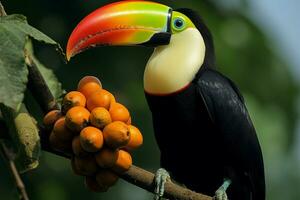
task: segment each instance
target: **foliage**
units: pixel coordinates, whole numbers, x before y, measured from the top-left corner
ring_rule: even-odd
[[[6,106],[17,111],[19,109],[24,97],[24,93],[26,88],[28,71],[25,62],[25,54],[24,49],[29,36],[35,39],[35,40],[56,46],[56,48],[60,49],[60,47],[57,43],[47,36],[31,26],[27,22],[26,18],[21,15],[9,15],[0,18],[0,51],[1,55],[0,62],[0,70],[1,74],[0,79],[1,83],[5,83],[0,88],[0,102]]]
[[[12,146],[14,147],[15,157],[15,161],[20,172],[24,172],[34,168],[38,165],[38,161],[40,153],[40,148],[38,130],[35,122],[28,113],[25,107],[22,103],[24,98],[24,94],[27,87],[28,77],[28,69],[26,65],[26,57],[29,56],[34,60],[46,79],[52,91],[57,97],[61,95],[62,91],[60,84],[51,70],[45,68],[34,56],[30,38],[56,47],[56,48],[61,50],[60,46],[53,40],[28,24],[26,18],[22,15],[10,15],[1,17],[0,18],[0,82],[2,83],[0,89],[0,108],[4,119],[8,125],[10,137],[12,138]]]

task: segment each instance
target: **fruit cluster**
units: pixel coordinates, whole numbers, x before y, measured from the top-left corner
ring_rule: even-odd
[[[143,137],[139,129],[131,124],[131,117],[127,108],[116,101],[114,96],[109,92],[102,88],[101,82],[96,77],[90,76],[86,76],[79,81],[77,91],[72,91],[66,94],[63,100],[61,110],[52,110],[45,116],[43,122],[47,129],[52,131],[49,137],[50,144],[52,148],[58,151],[65,152],[73,155],[71,162],[72,168],[75,174],[85,176],[85,184],[91,190],[97,192],[103,192],[116,183],[118,177],[116,174],[124,172],[128,170],[132,164],[132,159],[129,152],[141,146],[143,142]]]

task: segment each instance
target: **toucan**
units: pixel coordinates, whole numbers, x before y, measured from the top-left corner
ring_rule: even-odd
[[[146,65],[144,73],[144,87],[146,100],[152,113],[153,126],[156,140],[160,150],[161,169],[157,175],[157,184],[162,187],[169,175],[164,175],[165,171],[169,172],[173,180],[195,191],[216,197],[216,199],[245,200],[265,200],[265,182],[263,158],[261,149],[256,132],[247,110],[243,96],[235,84],[216,69],[214,47],[212,35],[200,16],[194,11],[186,8],[174,10],[168,6],[159,3],[146,1],[119,1],[99,8],[84,18],[73,31],[68,41],[66,54],[68,59],[85,50],[97,46],[138,46],[154,47],[154,51]],[[159,197],[163,194],[163,188],[156,190]]]

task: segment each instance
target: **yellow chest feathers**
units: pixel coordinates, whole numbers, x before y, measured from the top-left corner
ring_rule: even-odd
[[[193,28],[189,28],[180,33],[172,35],[171,40],[169,45],[161,46],[155,49],[146,66],[144,74],[144,87],[145,91],[151,94],[160,94],[160,95],[173,93],[183,88],[191,82],[202,65],[204,61],[205,53],[205,45],[202,37],[200,33],[197,29]]]

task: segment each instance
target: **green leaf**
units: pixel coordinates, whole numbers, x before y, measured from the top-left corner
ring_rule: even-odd
[[[63,56],[64,54],[64,53],[60,45],[52,39],[43,33],[28,24],[25,16],[17,14],[12,14],[14,15],[9,15],[5,17],[4,16],[4,21],[19,30],[19,32],[22,32],[27,35],[40,42],[45,42],[43,43],[49,44],[55,46],[56,50],[58,50]]]
[[[62,54],[62,50],[59,44],[44,34],[28,24],[25,16],[21,15],[7,15],[9,16],[0,17],[0,84],[0,102],[18,112],[20,105],[23,100],[27,82],[28,71],[25,64],[24,51],[25,44],[29,37],[41,42],[52,45]],[[52,72],[46,69],[39,63],[39,68],[46,79],[50,78],[48,82],[52,89],[53,93],[56,97],[62,92],[58,90],[60,87],[57,82]]]
[[[24,32],[20,32],[15,26],[7,22],[10,20],[6,20],[6,17],[1,17],[0,20],[0,84],[0,102],[13,109],[18,110],[22,101],[24,97],[24,92],[26,88],[27,79],[28,71],[24,59],[24,48],[26,39],[26,35]]]

